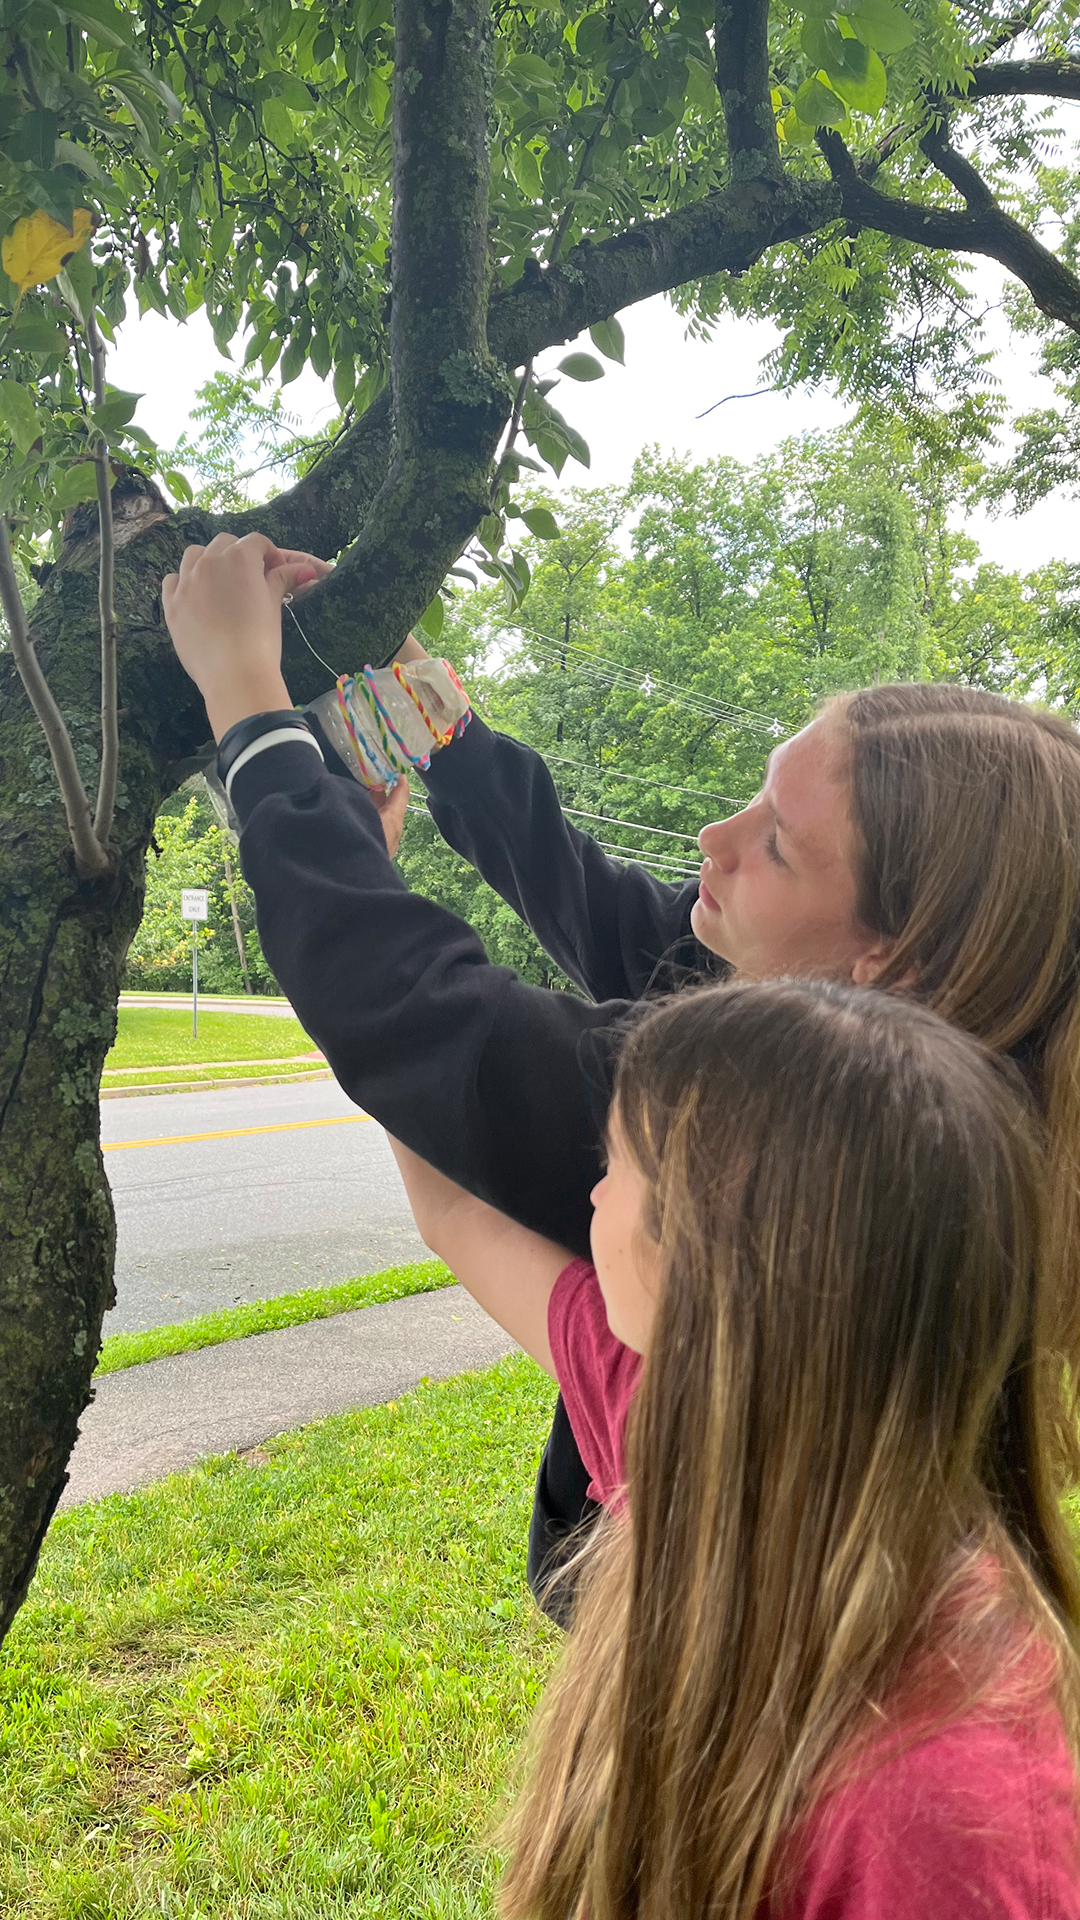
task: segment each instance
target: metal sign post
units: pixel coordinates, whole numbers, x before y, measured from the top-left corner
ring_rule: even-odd
[[[183,889],[181,897],[181,916],[183,920],[190,920],[192,924],[192,989],[193,1011],[193,1038],[197,1038],[198,964],[197,930],[199,922],[205,922],[208,917],[208,891],[201,889]]]

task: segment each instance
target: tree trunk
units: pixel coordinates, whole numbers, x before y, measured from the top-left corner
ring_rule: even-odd
[[[240,963],[245,992],[250,995],[254,992],[251,979],[238,910],[232,866],[227,847],[223,845],[223,859],[226,882],[229,896],[234,937]]]

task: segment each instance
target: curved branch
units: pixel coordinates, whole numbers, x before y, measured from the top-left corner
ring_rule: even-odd
[[[114,599],[115,539],[112,505],[112,473],[106,432],[99,427],[96,431],[94,446],[100,545],[99,574],[99,607],[101,678],[100,694],[101,756],[97,797],[93,824],[95,836],[102,846],[107,846],[112,831],[119,771],[119,740],[117,662],[117,628]],[[91,360],[95,408],[103,408],[106,396],[104,345],[92,307],[85,324]]]
[[[920,149],[942,174],[961,194],[970,210],[1002,210],[992,191],[974,165],[950,144],[945,123],[939,119],[924,135],[920,142]]]
[[[1039,95],[1069,99],[1080,99],[1080,60],[1050,60],[1013,61],[988,63],[974,68],[968,91],[955,97],[960,101],[998,96]]]
[[[87,795],[79,772],[68,730],[41,668],[30,637],[25,612],[14,569],[6,519],[0,515],[0,597],[8,627],[11,651],[19,676],[45,736],[62,797],[78,872],[82,878],[100,877],[109,870],[108,858],[94,831]]]
[[[1080,280],[1027,229],[1003,210],[995,200],[961,210],[933,207],[895,199],[876,190],[858,171],[849,151],[838,136],[823,129],[817,139],[841,192],[842,213],[857,226],[872,228],[933,249],[977,253],[996,260],[1025,285],[1042,313],[1080,333]],[[988,191],[974,169],[970,170],[984,192]],[[955,158],[965,170],[969,164],[956,154]]]
[[[494,294],[487,311],[487,339],[491,352],[504,367],[520,367],[539,352],[640,301],[709,274],[746,272],[770,246],[820,230],[841,214],[841,195],[833,182],[786,177],[774,184],[752,181],[734,185],[656,220],[643,222],[597,245],[582,243],[556,267],[528,271],[514,287]],[[390,459],[390,407],[384,394],[296,488],[248,514],[221,518],[214,525],[241,532],[257,527],[285,546],[304,547],[329,557],[350,539],[367,512],[374,516],[376,477]],[[402,615],[401,575],[379,599],[379,629],[371,617],[368,585],[346,571],[343,563],[331,580],[304,596],[304,628],[316,646],[336,660],[353,644],[368,648],[365,658],[375,661],[377,644],[393,652],[417,609]],[[404,538],[420,540],[422,552],[431,535],[422,525],[436,496],[434,472],[392,532],[399,548]],[[374,553],[373,571],[382,565],[368,519],[361,542]],[[461,546],[486,509],[486,503],[460,537]],[[514,393],[508,385],[503,418],[509,418]],[[429,588],[434,594],[446,567]]]

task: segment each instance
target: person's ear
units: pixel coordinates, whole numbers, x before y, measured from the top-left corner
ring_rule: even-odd
[[[865,949],[856,957],[851,968],[851,983],[858,986],[874,986],[890,960],[894,944],[891,940],[883,938]]]
[[[884,938],[875,942],[861,953],[852,964],[851,973],[852,985],[874,987],[891,959],[896,944],[893,940]],[[911,968],[898,980],[891,983],[892,991],[907,991],[914,987],[917,978],[915,969]]]

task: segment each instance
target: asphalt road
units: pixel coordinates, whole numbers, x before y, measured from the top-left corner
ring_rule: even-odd
[[[416,1231],[389,1146],[377,1124],[361,1114],[332,1080],[297,1085],[251,1086],[110,1100],[101,1105],[102,1142],[117,1215],[117,1305],[105,1319],[104,1334],[173,1323],[216,1308],[335,1282],[429,1256]]]

